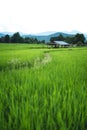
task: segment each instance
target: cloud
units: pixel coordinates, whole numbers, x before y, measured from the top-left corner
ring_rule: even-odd
[[[79,30],[85,32],[87,32],[86,30],[87,22],[86,14],[87,10],[86,5],[87,1],[85,0],[11,0],[5,1],[7,0],[1,0],[0,3],[1,7],[0,8],[0,30],[7,31],[7,30],[12,32],[15,31],[19,31],[31,33],[31,32],[34,33],[46,31],[62,31]]]

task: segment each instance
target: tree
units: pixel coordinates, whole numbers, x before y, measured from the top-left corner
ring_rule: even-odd
[[[3,35],[0,39],[0,43],[5,43],[4,37]]]
[[[81,41],[78,41],[77,44],[77,46],[79,46],[83,44]]]
[[[62,34],[60,34],[57,39],[60,41],[64,41],[64,38]]]
[[[72,36],[68,37],[70,36],[66,37],[64,41],[68,43],[72,44],[76,43],[75,42],[74,38],[75,40],[74,36]]]
[[[10,37],[7,33],[7,35],[5,35],[4,40],[5,43],[9,43],[10,41]]]
[[[11,42],[14,43],[20,43],[24,42],[24,40],[20,35],[18,31],[16,34],[15,32],[11,38]]]
[[[73,42],[78,43],[80,40],[80,42],[85,43],[85,38],[83,34],[78,34],[78,32],[75,36],[75,41]]]
[[[41,43],[45,43],[45,40],[42,40]]]
[[[25,37],[24,40],[25,43],[29,43],[30,42],[30,38],[29,37]]]
[[[52,37],[51,36],[50,41],[53,42],[58,40],[58,36],[56,37]]]
[[[78,44],[78,45],[86,43],[85,42],[85,38],[83,34],[80,34],[76,33],[78,34],[68,37],[65,38],[65,41],[71,44]]]
[[[51,42],[58,41],[64,41],[65,38],[64,38],[62,34],[58,35],[60,36],[55,37],[51,37],[50,40]]]

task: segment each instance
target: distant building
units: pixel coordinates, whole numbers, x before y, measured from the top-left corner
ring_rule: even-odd
[[[70,44],[63,41],[55,41],[52,43],[47,44],[49,45],[50,48],[50,46],[55,48],[62,47],[69,47],[70,45]]]

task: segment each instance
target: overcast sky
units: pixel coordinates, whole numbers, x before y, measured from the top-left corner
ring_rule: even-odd
[[[36,33],[50,31],[68,31],[77,30],[84,33],[87,33],[87,0],[0,0],[0,32],[4,31],[15,32],[20,31],[18,32],[31,33]]]

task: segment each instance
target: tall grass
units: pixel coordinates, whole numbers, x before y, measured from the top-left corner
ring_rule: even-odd
[[[35,65],[40,66],[37,68],[34,66],[30,68],[29,67],[19,68],[15,69],[15,68],[11,69],[1,70],[0,73],[0,130],[54,130],[86,130],[87,128],[87,71],[86,73],[87,67],[87,49],[71,49],[73,50],[68,49],[64,49],[54,50],[47,49],[45,50],[37,50],[37,56],[36,54],[32,52],[34,56],[38,57],[45,53],[44,52],[48,53],[51,58],[51,60],[45,64],[40,63],[40,62]],[[22,51],[21,55],[21,57],[26,54]],[[25,57],[25,61],[27,61],[26,59]],[[31,61],[32,63],[32,59],[31,57]],[[43,58],[42,56],[41,61]]]
[[[9,68],[7,69],[16,68],[27,66],[31,66],[35,63],[33,63],[35,58],[36,59],[37,57],[41,57],[39,58],[43,57],[43,51],[40,49],[34,49],[36,48],[32,49],[28,49],[30,48],[28,47],[32,45],[24,45],[26,46],[22,45],[15,45],[9,44],[11,45],[7,44],[9,45],[3,44],[1,44],[0,47],[1,47],[0,50],[0,70],[3,70]],[[33,44],[32,46],[34,46]],[[37,46],[38,48],[38,45]]]

